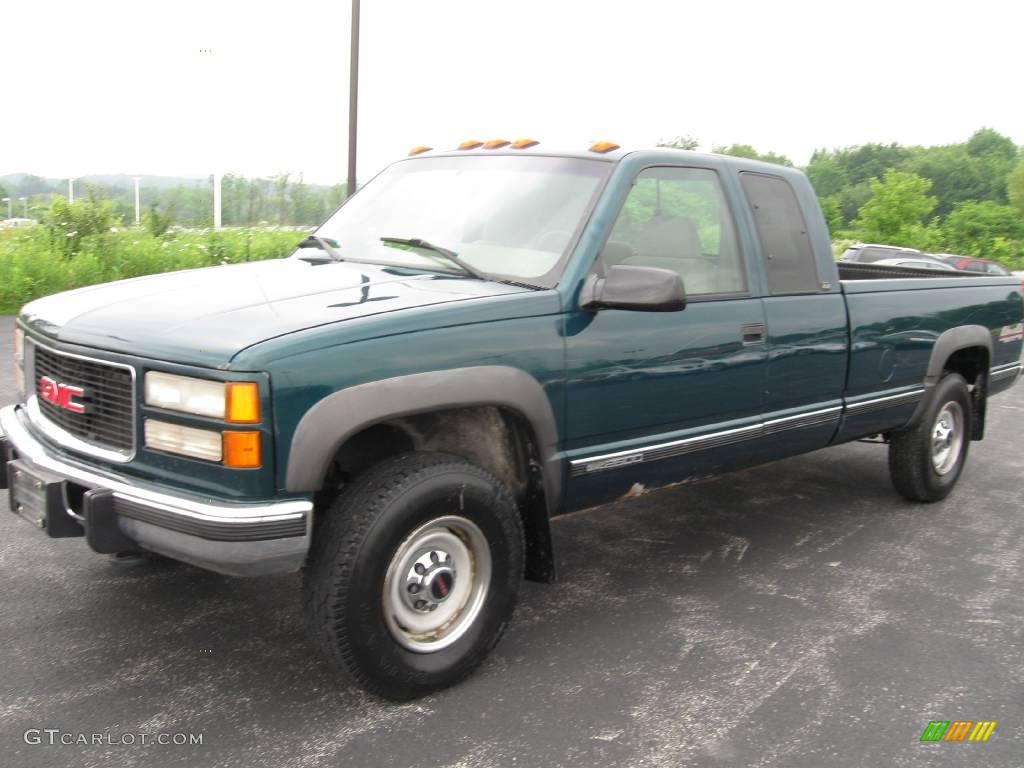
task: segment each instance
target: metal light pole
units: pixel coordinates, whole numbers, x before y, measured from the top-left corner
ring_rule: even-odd
[[[18,198],[23,202],[23,210],[24,218],[28,219],[28,201],[27,197],[22,197]]]
[[[136,226],[140,224],[141,217],[140,208],[140,177],[133,177],[134,185],[135,222]]]
[[[3,198],[0,202],[6,202],[8,205],[8,219],[12,218],[12,202],[11,198]]]
[[[222,226],[221,195],[222,175],[216,172],[213,176],[213,226],[215,230],[220,230]]]
[[[348,161],[348,171],[346,187],[346,198],[355,193],[356,181],[357,114],[358,92],[359,27],[360,21],[360,0],[351,0],[352,4],[350,62],[349,124]]]
[[[74,203],[74,188],[73,183],[75,179],[70,177],[68,180],[68,195],[69,203]]]

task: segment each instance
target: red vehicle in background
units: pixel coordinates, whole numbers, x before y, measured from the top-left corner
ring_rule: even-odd
[[[972,257],[941,253],[929,255],[942,260],[959,270],[997,275],[1008,275],[1012,274],[1006,267],[994,261]]]
[[[945,253],[941,254],[929,254],[934,257],[942,260],[959,270],[995,275],[1016,275],[1021,278],[1020,292],[1024,295],[1024,276],[1010,271],[1004,266],[991,260]]]

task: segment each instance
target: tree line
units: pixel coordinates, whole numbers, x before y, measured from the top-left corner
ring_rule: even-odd
[[[314,226],[322,222],[345,199],[345,184],[326,186],[305,183],[301,174],[282,173],[271,177],[253,178],[231,174],[222,177],[222,223],[226,226]],[[204,180],[180,180],[176,183],[158,186],[142,183],[140,191],[141,206],[147,221],[154,221],[157,226],[212,227],[212,199],[213,179],[211,175]],[[66,199],[67,182],[26,175],[16,181],[0,182],[0,198],[12,197],[12,212],[19,217],[25,208],[19,198],[27,198],[27,211],[31,218],[44,219],[57,198]],[[86,179],[76,182],[76,198],[104,201],[115,222],[127,226],[135,221],[134,188],[129,177],[121,184]],[[6,216],[6,210],[0,210],[0,216]]]
[[[804,169],[814,187],[834,240],[855,240],[905,246],[933,252],[948,252],[995,259],[1016,268],[1024,268],[1024,151],[1009,138],[989,128],[979,129],[964,143],[927,147],[874,143],[839,149],[816,151]],[[749,145],[714,146],[714,152],[793,166],[791,159],[776,153],[759,151]],[[663,141],[660,145],[694,149],[698,141],[684,136]]]

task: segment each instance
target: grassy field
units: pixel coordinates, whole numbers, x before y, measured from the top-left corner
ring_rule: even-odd
[[[141,230],[111,231],[85,238],[78,253],[68,259],[54,246],[49,233],[44,227],[0,230],[0,313],[12,313],[32,299],[73,288],[121,279],[169,271],[230,263],[285,257],[303,237],[303,233],[292,230],[239,229],[212,231],[169,232],[157,238]]]

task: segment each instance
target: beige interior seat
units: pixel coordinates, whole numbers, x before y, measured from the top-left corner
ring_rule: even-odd
[[[658,215],[649,220],[636,238],[635,249],[637,253],[621,262],[627,264],[639,264],[673,270],[682,276],[688,293],[697,294],[715,292],[717,272],[715,262],[703,256],[700,236],[695,221],[688,217],[680,216]]]

